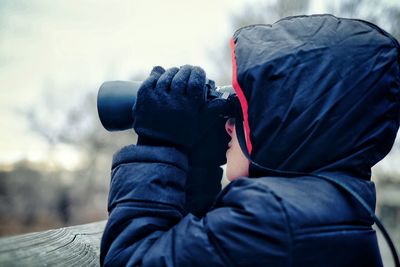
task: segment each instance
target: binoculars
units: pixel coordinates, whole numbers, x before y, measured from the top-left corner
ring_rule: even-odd
[[[120,131],[130,129],[132,128],[135,114],[134,116],[133,108],[136,102],[137,94],[142,82],[118,81],[106,81],[99,88],[97,99],[97,107],[100,120],[104,128],[109,131]],[[237,98],[233,88],[230,86],[215,87],[215,83],[211,80],[207,80],[206,84],[207,100],[218,100],[218,105],[222,105],[225,107],[220,110],[225,110],[225,112],[221,112],[220,116],[226,117],[234,113],[238,104]]]

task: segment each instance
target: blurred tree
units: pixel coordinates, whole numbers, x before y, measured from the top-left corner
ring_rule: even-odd
[[[95,93],[88,93],[80,104],[71,109],[67,113],[67,122],[64,129],[58,137],[61,142],[73,146],[80,154],[81,159],[80,166],[74,173],[75,177],[75,181],[71,186],[71,198],[76,207],[71,216],[77,218],[72,221],[78,223],[86,222],[97,219],[98,214],[104,217],[105,215],[112,155],[119,149],[124,146],[129,144],[136,143],[136,135],[133,130],[129,131],[109,133],[102,126],[99,120],[97,112],[97,98]]]
[[[97,112],[97,92],[90,91],[74,104],[72,97],[69,101],[73,104],[68,106],[67,110],[61,108],[63,99],[52,97],[53,87],[45,90],[43,103],[26,109],[23,113],[29,122],[31,131],[43,138],[48,145],[49,155],[48,163],[53,166],[51,175],[55,183],[59,183],[61,188],[56,196],[51,201],[56,203],[56,210],[53,210],[58,219],[66,224],[79,224],[98,220],[106,218],[106,207],[112,155],[124,145],[136,143],[136,135],[133,130],[121,132],[107,132],[101,125]],[[57,148],[61,144],[69,146],[76,152],[74,157],[79,158],[79,163],[71,173],[63,169],[61,164],[56,164],[55,159]],[[143,80],[143,76],[135,75],[136,80]]]
[[[44,164],[35,164],[31,162],[23,160],[14,164],[12,169],[0,171],[0,235],[4,235],[41,230],[59,226],[61,222],[58,213],[58,197],[63,190],[62,185],[47,168]]]

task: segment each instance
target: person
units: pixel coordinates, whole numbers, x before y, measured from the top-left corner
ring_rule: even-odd
[[[373,24],[361,20],[338,18],[331,15],[311,15],[285,18],[271,25],[251,25],[237,30],[232,39],[233,85],[240,104],[240,112],[231,112],[229,121],[218,115],[226,111],[219,99],[207,99],[205,72],[200,67],[186,66],[165,70],[156,66],[140,88],[134,109],[135,115],[134,128],[138,135],[138,143],[121,149],[113,158],[110,191],[108,203],[109,218],[102,238],[100,261],[103,266],[362,266],[383,266],[371,217],[358,200],[337,184],[343,184],[357,194],[371,210],[375,209],[375,188],[371,178],[371,167],[383,158],[391,149],[399,126],[400,46],[392,36]],[[227,176],[232,181],[221,191],[220,179],[225,158],[227,162]],[[213,134],[206,134],[206,129],[213,129]]]

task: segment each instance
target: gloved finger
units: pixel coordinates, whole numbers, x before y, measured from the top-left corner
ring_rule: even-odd
[[[154,89],[158,80],[165,71],[165,70],[163,67],[159,66],[155,66],[152,70],[148,78],[143,82],[143,86],[147,88],[151,88]]]
[[[197,67],[193,67],[192,71],[189,78],[187,89],[187,93],[194,96],[198,99],[204,99],[205,101],[206,95],[206,86],[205,88],[206,76],[205,72],[202,68],[195,66]]]
[[[163,67],[159,66],[155,66],[154,68],[153,66],[152,72],[151,70],[150,76],[159,77],[165,72],[165,69]]]
[[[231,112],[232,108],[231,105],[227,100],[219,98],[218,98],[207,102],[206,107],[206,112],[208,116],[222,117],[226,117],[231,115],[232,111]]]
[[[164,72],[158,80],[156,86],[157,90],[164,92],[166,92],[170,91],[172,80],[179,70],[178,68],[174,67],[175,68],[171,68]]]
[[[173,93],[179,95],[186,94],[187,85],[189,80],[190,75],[193,67],[189,65],[185,65],[183,66],[182,66],[174,77],[171,84],[171,93]]]

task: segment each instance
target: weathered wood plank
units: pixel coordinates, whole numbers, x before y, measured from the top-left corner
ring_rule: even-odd
[[[105,221],[88,224],[63,228],[41,232],[3,238],[0,238],[0,266],[99,266],[99,251],[101,238],[105,225]]]

